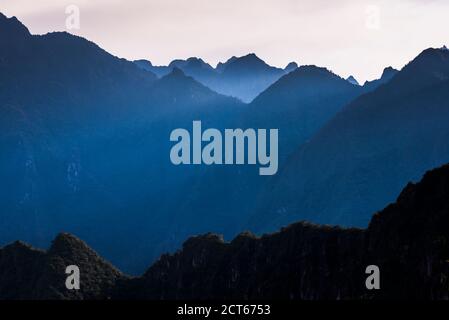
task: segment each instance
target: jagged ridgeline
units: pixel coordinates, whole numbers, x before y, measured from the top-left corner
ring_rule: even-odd
[[[373,213],[393,201],[407,181],[417,181],[425,171],[449,162],[449,50],[427,49],[400,71],[386,67],[380,79],[360,85],[353,79],[346,80],[324,68],[291,63],[284,69],[270,66],[254,54],[231,58],[214,68],[199,58],[174,61],[167,66],[154,66],[148,61],[129,61],[115,57],[87,39],[59,32],[33,36],[19,20],[0,15],[0,246],[20,239],[37,247],[48,248],[52,240],[61,230],[79,236],[120,269],[129,274],[140,274],[164,252],[173,252],[190,236],[208,232],[221,233],[228,241],[247,228],[257,233],[277,231],[280,227],[301,220],[347,226],[366,227]],[[279,129],[279,170],[272,178],[259,176],[254,166],[174,166],[170,160],[170,134],[174,128],[189,128],[194,120],[200,120],[205,128],[254,128]]]
[[[140,277],[131,278],[123,274],[102,259],[83,242],[70,234],[62,234],[57,237],[48,251],[37,250],[19,241],[0,249],[0,299],[143,299],[255,299],[259,298],[294,299],[449,299],[449,165],[427,172],[420,183],[407,185],[396,201],[374,216],[367,229],[346,229],[300,222],[289,226],[276,233],[265,235],[259,238],[249,233],[243,233],[227,244],[220,236],[208,234],[191,238],[185,242],[182,249],[171,255],[164,255]],[[70,291],[65,288],[65,266],[76,263],[81,271],[81,290]],[[381,290],[367,291],[365,285],[365,267],[374,264],[379,266],[381,274]]]

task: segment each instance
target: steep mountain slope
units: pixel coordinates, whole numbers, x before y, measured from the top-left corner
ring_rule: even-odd
[[[329,120],[347,104],[363,92],[359,86],[355,86],[324,68],[313,66],[302,66],[284,76],[262,93],[249,105],[242,121],[244,127],[259,128],[276,128],[280,130],[279,141],[280,158],[284,159],[293,151],[309,139]]]
[[[301,145],[315,133],[346,104],[362,92],[361,87],[353,85],[323,68],[312,66],[305,66],[297,69],[284,76],[255,99],[245,110],[233,127],[242,128],[274,128],[279,129],[279,162],[280,168],[290,153]],[[262,187],[269,181],[269,177],[258,175],[258,166],[214,166],[205,169],[203,174],[196,176],[189,185],[190,192],[185,193],[167,208],[168,213],[175,213],[175,219],[171,219],[171,225],[167,232],[167,249],[173,250],[180,245],[185,238],[192,234],[204,233],[210,230],[221,233],[228,239],[234,236],[244,228],[250,214],[258,202]]]
[[[181,70],[187,75],[192,77],[196,80],[202,83],[207,85],[209,82],[213,81],[217,74],[214,68],[199,58],[192,57],[185,60],[180,59],[174,60],[167,66],[153,66],[151,62],[147,60],[135,60],[134,63],[141,68],[152,72],[160,78],[165,76],[172,72],[175,67]]]
[[[346,80],[352,84],[355,85],[357,85],[358,87],[359,83],[354,77],[355,76],[350,75],[352,76],[349,76]]]
[[[82,241],[69,234],[60,234],[54,240],[48,251],[37,250],[21,242],[17,242],[0,249],[0,299],[10,299],[23,300],[36,299],[67,300],[90,299],[105,299],[110,295],[118,280],[127,278],[122,273],[100,257]],[[65,274],[66,266],[77,265],[80,270],[80,290],[66,290],[65,283],[67,274]]]
[[[445,300],[449,298],[448,282],[449,264],[449,165],[427,172],[420,183],[407,185],[396,201],[374,216],[366,230],[313,225],[303,222],[293,224],[276,233],[265,235],[259,238],[249,233],[242,233],[231,242],[225,243],[220,236],[208,234],[191,238],[184,243],[183,248],[173,255],[164,255],[139,278],[127,278],[103,261],[82,242],[68,235],[59,235],[49,252],[38,251],[18,242],[0,250],[0,298],[15,299],[27,298],[34,299],[51,298],[89,299],[110,297],[114,299],[294,299],[302,300],[335,299],[406,299]],[[64,265],[78,263],[83,279],[81,292],[74,293],[62,287],[65,280]],[[378,265],[380,272],[380,290],[367,290],[365,286],[365,270],[368,265]]]
[[[428,49],[423,52],[388,82],[372,92],[359,97],[338,114],[306,144],[292,155],[284,169],[269,185],[265,191],[262,202],[250,225],[259,231],[268,230],[298,219],[307,219],[315,222],[359,226],[365,226],[370,218],[371,213],[391,201],[407,181],[418,179],[427,168],[437,166],[449,161],[449,149],[446,142],[449,136],[449,52],[438,49]]]
[[[384,69],[382,74],[380,78],[372,81],[366,81],[363,86],[363,88],[367,91],[372,91],[376,89],[381,85],[390,81],[394,76],[399,71],[391,67],[388,67]]]
[[[285,72],[288,73],[289,73],[295,70],[299,67],[297,63],[295,62],[290,62],[284,69]]]
[[[250,54],[240,57],[233,57],[224,63],[219,63],[215,69],[201,59],[200,58],[192,57],[185,60],[178,59],[173,61],[167,66],[153,66],[149,60],[137,60],[133,62],[141,68],[152,72],[158,75],[159,77],[164,76],[171,72],[175,67],[181,69],[186,75],[190,76],[215,91],[222,94],[238,98],[245,102],[250,102],[260,93],[285,74],[292,71],[297,68],[297,63],[290,63],[284,70],[270,66],[254,54]]]
[[[142,60],[137,60],[133,61],[136,65],[142,69],[152,72],[160,78],[169,74],[172,70],[173,69],[166,66],[154,66],[149,60],[141,59]]]
[[[185,60],[175,60],[170,63],[168,67],[172,69],[174,68],[178,68],[184,71],[185,74],[190,76],[202,83],[207,85],[214,80],[217,74],[213,67],[206,63],[200,58],[192,57]]]
[[[218,92],[223,94],[237,97],[246,102],[251,102],[258,94],[262,92],[282,76],[286,73],[284,70],[270,66],[254,54],[248,54],[248,55],[231,60],[226,64],[220,74],[219,80],[212,85],[211,87]]]
[[[141,69],[131,62],[114,57],[87,40],[64,33],[53,33],[42,36],[30,35],[28,31],[17,19],[0,16],[0,205],[2,209],[0,224],[0,244],[19,238],[40,246],[46,246],[54,235],[62,230],[78,234],[91,243],[102,253],[128,271],[135,272],[147,264],[151,258],[160,254],[155,248],[160,242],[159,216],[155,209],[173,196],[172,192],[184,189],[187,179],[199,169],[186,167],[179,168],[172,165],[169,156],[171,130],[179,127],[190,128],[193,120],[200,119],[208,125],[220,128],[241,114],[244,105],[235,99],[219,95],[177,70],[159,80],[153,73]],[[154,238],[153,244],[141,244],[140,238],[150,233]],[[111,245],[111,239],[124,238],[118,245]]]

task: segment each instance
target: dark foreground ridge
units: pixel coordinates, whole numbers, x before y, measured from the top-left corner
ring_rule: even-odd
[[[228,244],[217,235],[209,234],[188,239],[181,250],[172,255],[163,255],[142,277],[132,278],[123,274],[101,258],[82,241],[69,234],[62,234],[57,237],[48,251],[36,250],[25,244],[17,242],[0,249],[0,299],[106,299],[254,299],[263,298],[286,299],[449,299],[449,165],[427,172],[421,182],[407,185],[396,201],[374,216],[366,230],[314,225],[302,222],[291,225],[276,233],[257,237],[248,233],[241,234]],[[81,290],[71,291],[65,288],[65,266],[75,264],[81,269]],[[381,274],[381,289],[368,291],[365,286],[365,267],[373,264],[379,266]]]

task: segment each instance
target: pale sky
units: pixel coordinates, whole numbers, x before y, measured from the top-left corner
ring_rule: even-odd
[[[345,78],[352,74],[361,82],[367,79],[377,79],[385,66],[400,68],[425,48],[449,45],[449,0],[191,0],[0,0],[0,11],[9,17],[16,16],[35,34],[42,34],[52,31],[67,31],[92,40],[111,53],[130,60],[145,58],[158,65],[165,64],[176,58],[200,57],[213,65],[234,55],[239,56],[253,52],[271,65],[283,67],[290,61],[326,67]],[[66,9],[68,5],[77,5],[80,13],[80,29],[68,29],[66,25]]]

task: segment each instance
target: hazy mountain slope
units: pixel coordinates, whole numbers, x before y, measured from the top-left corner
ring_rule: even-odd
[[[137,60],[133,61],[137,66],[143,69],[151,72],[158,76],[160,78],[169,74],[172,70],[172,68],[168,66],[153,66],[153,65],[150,60],[140,59],[142,60]]]
[[[354,77],[355,76],[350,75],[352,76],[349,76],[346,80],[352,84],[355,85],[357,85],[358,87],[359,83]]]
[[[295,70],[299,67],[297,63],[295,62],[290,62],[284,69],[285,72],[288,73],[289,73]]]
[[[190,76],[202,83],[207,85],[216,79],[217,74],[214,68],[205,62],[200,58],[191,57],[186,60],[175,60],[170,63],[168,67],[172,69],[176,67],[182,70],[185,74]]]
[[[292,71],[298,67],[295,63],[290,63],[285,70],[270,66],[254,54],[250,54],[240,57],[233,57],[224,63],[219,63],[215,69],[201,59],[194,57],[189,58],[186,60],[178,59],[173,61],[167,66],[153,66],[149,60],[137,60],[133,62],[144,70],[148,70],[156,74],[160,77],[164,76],[171,72],[175,67],[180,69],[187,75],[192,77],[206,86],[219,93],[238,98],[245,102],[251,102],[256,96],[267,88],[282,76],[287,73]]]
[[[248,55],[234,59],[225,65],[220,74],[219,80],[211,86],[213,89],[220,93],[240,98],[243,102],[251,102],[258,94],[262,92],[282,76],[286,73],[284,70],[270,66],[254,54],[248,54]]]
[[[423,52],[388,82],[373,92],[359,97],[338,114],[304,146],[291,156],[283,171],[273,179],[265,191],[259,209],[255,213],[250,225],[258,230],[270,230],[286,223],[300,219],[305,219],[317,222],[363,226],[367,224],[373,211],[377,210],[393,199],[407,181],[418,179],[427,168],[437,166],[449,161],[449,148],[446,142],[449,136],[449,53],[438,49],[428,49]]]
[[[42,36],[31,35],[19,21],[0,16],[0,126],[0,205],[2,209],[0,224],[0,244],[19,238],[40,246],[46,246],[55,234],[63,230],[76,233],[94,245],[102,253],[128,271],[135,271],[146,264],[159,253],[154,247],[159,246],[164,225],[159,227],[160,218],[158,208],[185,187],[187,179],[199,169],[190,167],[175,167],[170,163],[169,150],[173,144],[169,140],[171,130],[180,127],[190,128],[193,120],[201,119],[208,125],[220,128],[232,119],[238,118],[244,105],[235,99],[219,95],[177,70],[158,81],[154,74],[139,68],[131,62],[114,57],[87,40],[64,33],[53,33]],[[141,243],[140,238],[150,234],[155,238],[152,243]],[[111,245],[111,239],[124,239],[115,245]]]
[[[261,128],[279,128],[279,142],[280,158],[284,159],[293,151],[309,139],[329,120],[347,104],[363,92],[359,86],[355,86],[324,68],[313,66],[302,66],[284,76],[262,93],[249,105],[242,121],[244,127]]]
[[[241,117],[233,123],[233,127],[240,128],[274,128],[279,129],[279,161],[281,168],[289,153],[301,145],[323,126],[325,122],[333,116],[350,101],[363,91],[360,88],[349,83],[325,69],[312,66],[306,66],[295,70],[284,76],[260,95],[249,105],[245,109]],[[185,193],[166,210],[170,212],[175,212],[176,218],[172,220],[170,229],[166,232],[168,248],[173,249],[180,245],[182,240],[189,236],[193,230],[195,234],[211,231],[222,233],[228,239],[234,236],[243,229],[250,214],[259,200],[261,188],[269,181],[270,177],[258,175],[258,166],[215,166],[205,169],[203,174],[196,176],[189,185],[190,192]]]
[[[380,78],[372,81],[367,81],[363,84],[363,88],[367,91],[372,91],[376,89],[381,85],[390,81],[398,72],[399,71],[391,67],[388,67],[384,69],[382,74]]]
[[[100,258],[80,240],[65,234],[58,236],[48,252],[35,250],[21,243],[17,243],[0,249],[0,298],[5,299],[84,299],[100,298],[127,299],[293,299],[301,300],[336,299],[448,300],[449,208],[449,165],[428,172],[419,184],[409,184],[395,201],[373,217],[369,226],[366,230],[313,225],[303,222],[291,225],[274,234],[269,234],[259,238],[247,233],[242,233],[231,242],[223,242],[220,236],[209,234],[191,238],[185,242],[181,250],[171,255],[164,255],[139,278],[127,278]],[[65,281],[64,266],[75,262],[82,269],[82,291],[75,292],[66,290],[63,285]],[[373,264],[380,268],[381,290],[367,290],[365,286],[365,268]]]

